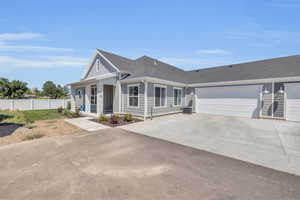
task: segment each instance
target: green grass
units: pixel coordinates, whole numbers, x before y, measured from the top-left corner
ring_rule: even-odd
[[[43,110],[23,111],[6,111],[0,110],[0,123],[12,123],[29,124],[35,121],[40,120],[50,120],[57,119],[65,117],[64,116],[56,110]]]
[[[27,140],[31,140],[40,138],[44,136],[44,135],[40,133],[36,133],[31,135],[26,136],[22,139],[23,141]]]

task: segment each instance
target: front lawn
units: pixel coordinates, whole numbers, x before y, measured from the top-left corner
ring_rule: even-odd
[[[29,122],[33,122],[39,120],[46,120],[59,119],[64,117],[63,115],[56,110],[40,110],[20,111],[6,111],[0,110],[0,123],[10,123],[25,124]]]

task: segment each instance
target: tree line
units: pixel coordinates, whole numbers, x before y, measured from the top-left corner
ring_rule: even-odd
[[[37,88],[30,90],[27,83],[22,81],[16,80],[9,81],[8,79],[4,78],[0,78],[0,98],[5,99],[19,99],[28,97],[43,98],[53,98],[51,99],[65,98],[69,95],[69,90],[67,86],[62,86],[51,81],[46,81],[43,85],[41,90],[37,89]]]

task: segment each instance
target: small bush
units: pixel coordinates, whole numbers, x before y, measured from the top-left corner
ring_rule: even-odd
[[[23,141],[27,140],[31,140],[40,138],[44,136],[43,134],[39,133],[34,133],[36,134],[32,134],[24,137],[23,140]]]
[[[124,120],[128,122],[132,121],[132,114],[125,114],[124,116]]]
[[[101,114],[98,120],[101,121],[108,121],[108,117],[103,114]]]
[[[78,108],[76,108],[75,111],[76,116],[80,116],[80,109]]]
[[[120,119],[119,115],[115,114],[111,116],[111,123],[114,124],[118,124],[119,123],[119,119]]]
[[[32,129],[38,127],[34,125],[27,125],[26,128],[28,129]]]
[[[62,113],[63,112],[63,108],[61,107],[60,106],[57,110],[58,113]]]
[[[71,102],[69,100],[67,103],[67,110],[71,110]]]

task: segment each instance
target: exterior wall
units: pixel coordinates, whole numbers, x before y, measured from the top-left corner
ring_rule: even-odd
[[[116,72],[116,70],[103,58],[99,55],[98,55],[96,59],[95,59],[89,72],[86,77],[87,78],[88,78],[105,74]],[[99,71],[97,71],[97,65],[99,59],[100,63]]]
[[[286,92],[286,118],[287,120],[296,121],[300,121],[300,83],[287,83],[289,84],[285,84]]]
[[[144,116],[144,105],[145,99],[144,101],[145,84],[143,83],[133,83],[127,84],[121,84],[122,94],[121,112],[126,113],[130,113],[134,115],[143,116]],[[128,85],[132,85],[134,84],[139,84],[139,105],[137,108],[131,107],[128,106]]]
[[[187,89],[186,87],[186,91],[185,98],[186,106],[191,107],[192,107],[194,113],[195,111],[195,88],[188,87]]]
[[[167,105],[164,107],[159,108],[155,108],[154,103],[154,86],[157,84],[152,83],[148,83],[148,92],[147,103],[148,111],[147,109],[148,116],[151,116],[151,111],[153,115],[153,116],[158,115],[160,115],[172,113],[179,112],[181,111],[183,106],[185,106],[185,88],[182,88],[182,105],[180,106],[174,106],[173,103],[174,99],[173,94],[173,89],[174,87],[169,85],[165,85],[167,88],[167,92],[166,90],[167,96]],[[159,84],[157,85],[161,85],[163,84]],[[179,88],[181,87],[177,87],[175,88]]]
[[[273,100],[272,83],[267,83],[263,85],[262,94],[262,101],[261,116],[266,117],[271,117],[272,115],[273,103],[272,98]],[[264,93],[264,91],[268,91],[268,93]]]

